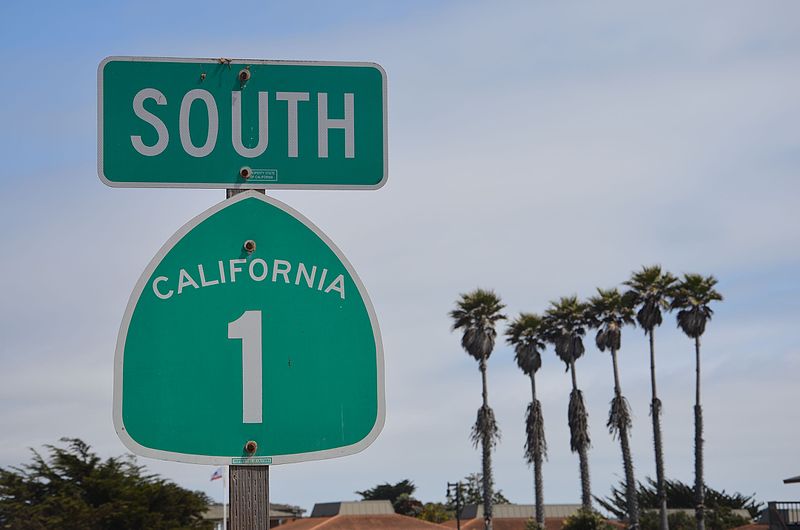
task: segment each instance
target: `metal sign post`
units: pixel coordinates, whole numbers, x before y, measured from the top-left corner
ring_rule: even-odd
[[[231,530],[269,530],[270,526],[269,515],[269,466],[237,466],[230,466],[231,483],[230,488],[230,498]]]

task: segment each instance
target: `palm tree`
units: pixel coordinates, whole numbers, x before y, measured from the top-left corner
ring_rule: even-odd
[[[597,347],[602,351],[609,350],[612,358],[614,381],[614,397],[612,401],[607,426],[611,434],[619,438],[622,454],[625,474],[627,514],[630,528],[636,530],[639,526],[639,518],[636,485],[628,432],[632,425],[631,416],[628,403],[622,394],[617,359],[617,353],[621,346],[621,331],[623,326],[634,323],[634,311],[631,305],[625,301],[617,288],[609,290],[598,289],[598,294],[589,299],[590,326],[598,330],[595,340]]]
[[[660,530],[668,530],[667,503],[660,416],[662,405],[657,393],[655,359],[654,334],[655,328],[662,324],[662,310],[668,310],[671,293],[677,279],[668,272],[663,272],[660,266],[643,267],[641,271],[632,273],[631,278],[623,283],[630,288],[624,295],[627,303],[639,308],[635,318],[649,339],[651,388],[652,392],[651,411],[656,468],[656,479],[659,502],[660,522]]]
[[[694,408],[695,424],[695,514],[698,530],[704,530],[704,497],[703,456],[703,426],[701,402],[700,339],[704,332],[707,323],[714,313],[708,305],[714,301],[722,301],[723,297],[713,288],[718,281],[712,276],[704,277],[698,274],[685,274],[683,279],[677,287],[671,305],[672,309],[678,309],[677,320],[678,327],[690,338],[694,339],[695,345],[696,369],[696,399]]]
[[[580,473],[583,509],[591,510],[591,492],[588,457],[588,450],[591,444],[588,429],[588,415],[584,403],[582,393],[578,388],[575,367],[575,363],[583,354],[585,350],[582,338],[586,332],[586,306],[575,296],[563,297],[557,302],[552,302],[545,315],[548,342],[554,343],[556,355],[566,364],[567,370],[571,372],[572,386],[568,408],[568,420],[571,436],[571,450],[579,454]]]
[[[476,447],[480,443],[482,447],[482,469],[485,530],[492,530],[492,488],[491,451],[499,439],[499,431],[493,411],[488,403],[487,370],[487,361],[494,347],[496,335],[496,321],[507,318],[500,311],[505,307],[498,296],[491,290],[477,289],[471,292],[461,295],[450,315],[454,322],[452,330],[463,330],[461,345],[467,353],[478,361],[482,379],[482,405],[478,411],[476,422],[472,429],[471,438]]]
[[[514,346],[516,362],[522,371],[529,376],[531,381],[532,399],[527,409],[525,457],[529,464],[533,464],[534,470],[534,483],[536,510],[536,521],[540,528],[544,528],[544,513],[542,467],[542,463],[547,451],[541,403],[537,398],[535,375],[542,365],[541,353],[545,346],[543,337],[546,333],[545,324],[542,318],[536,314],[526,313],[521,313],[518,318],[511,322],[506,332],[508,343]]]

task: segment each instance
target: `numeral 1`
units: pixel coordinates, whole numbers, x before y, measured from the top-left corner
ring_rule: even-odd
[[[228,324],[228,339],[241,339],[242,345],[243,423],[262,423],[262,315],[260,310],[250,310],[244,312],[239,318]]]

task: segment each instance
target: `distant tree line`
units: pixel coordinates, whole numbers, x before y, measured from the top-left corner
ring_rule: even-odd
[[[449,490],[445,502],[424,502],[413,496],[417,488],[411,480],[405,479],[393,484],[387,482],[366,490],[356,492],[365,500],[389,500],[398,514],[414,517],[436,523],[441,523],[456,518],[456,499],[453,491]],[[723,530],[747,524],[749,519],[737,514],[733,510],[746,510],[753,519],[764,507],[754,497],[706,487],[707,526],[711,530]],[[660,523],[659,507],[660,501],[655,480],[647,478],[644,483],[639,482],[636,492],[638,505],[642,510],[640,523],[642,530],[658,530]],[[676,480],[665,480],[667,503],[671,508],[694,509],[694,487]],[[563,530],[613,530],[597,512],[583,510],[565,521]],[[627,517],[626,489],[624,481],[612,489],[611,494],[605,498],[594,497],[598,504],[621,521]],[[462,505],[480,505],[482,501],[482,476],[473,472],[460,481]],[[683,512],[669,514],[668,519],[673,530],[692,530],[696,524],[694,518]],[[493,492],[493,505],[510,503],[499,489]],[[531,530],[539,530],[538,524],[533,518],[528,525]]]

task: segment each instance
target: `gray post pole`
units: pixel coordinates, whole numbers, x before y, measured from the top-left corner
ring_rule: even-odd
[[[269,530],[269,466],[255,465],[251,466],[247,465],[239,466],[230,466],[230,530]]]
[[[243,466],[231,465],[230,470],[230,530],[269,530],[269,466]],[[246,190],[226,189],[226,199]],[[264,190],[255,190],[264,194]]]

